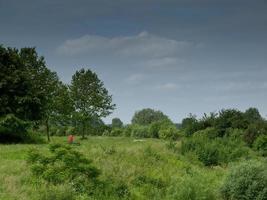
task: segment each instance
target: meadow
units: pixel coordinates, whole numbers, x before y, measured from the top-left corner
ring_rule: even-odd
[[[101,170],[100,179],[118,182],[122,182],[126,184],[132,199],[220,199],[219,190],[221,184],[228,170],[227,167],[206,167],[193,156],[183,156],[180,152],[180,142],[176,142],[170,146],[168,141],[156,139],[143,139],[137,140],[132,138],[120,137],[99,137],[95,136],[81,141],[81,145],[73,147],[77,150],[93,161],[94,165]],[[24,144],[0,145],[0,200],[36,200],[41,198],[40,195],[50,186],[34,184],[26,159],[28,150],[34,147],[45,153],[48,149],[48,144],[34,144],[30,145]],[[66,137],[52,137],[53,142],[66,143]],[[90,197],[77,196],[77,199],[87,199]]]

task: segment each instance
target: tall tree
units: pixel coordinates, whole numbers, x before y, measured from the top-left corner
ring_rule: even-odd
[[[54,124],[57,123],[64,124],[68,124],[71,118],[71,116],[74,110],[72,100],[70,96],[70,92],[68,86],[59,81],[54,81],[54,82],[51,81],[51,90],[49,94],[51,95],[48,99],[46,110],[44,118],[44,122],[46,127],[46,132],[48,141],[50,141],[50,120],[53,120]],[[52,83],[54,84],[53,86]]]
[[[89,70],[81,69],[75,73],[72,77],[71,86],[70,84],[71,97],[73,101],[74,105],[76,119],[81,123],[83,128],[82,133],[82,138],[85,138],[85,134],[86,122],[87,122],[94,118],[99,118],[104,117],[110,114],[115,108],[115,104],[112,104],[112,96],[108,94],[108,90],[104,86],[103,82],[98,78],[97,74]]]
[[[50,87],[58,80],[56,73],[51,71],[47,68],[43,57],[39,57],[35,49],[36,48],[23,48],[19,50],[12,48],[5,48],[0,46],[0,101],[1,105],[0,110],[0,115],[5,115],[11,113],[24,120],[38,120],[42,119],[47,107],[48,100],[51,96],[51,92],[54,90]]]
[[[43,57],[38,56],[35,48],[23,48],[19,50],[14,48],[5,48],[0,46],[0,103],[1,104],[0,111],[0,117],[8,114],[12,114],[21,119],[27,121],[37,121],[46,119],[47,115],[50,111],[50,104],[55,92],[55,85],[57,85],[58,79],[57,74],[51,71],[47,68]]]
[[[113,118],[112,121],[112,128],[122,128],[123,126],[123,122],[118,118]]]

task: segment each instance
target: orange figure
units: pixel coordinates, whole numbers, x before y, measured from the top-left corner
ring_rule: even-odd
[[[69,144],[73,144],[74,140],[74,136],[73,135],[69,135],[68,138],[68,142]]]

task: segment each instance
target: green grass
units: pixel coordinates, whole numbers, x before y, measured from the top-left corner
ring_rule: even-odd
[[[133,138],[107,137],[90,137],[86,140],[80,141],[82,145],[73,147],[92,160],[94,165],[102,171],[100,178],[104,180],[109,180],[121,181],[127,184],[131,193],[132,199],[180,199],[184,200],[205,199],[209,200],[216,199],[220,199],[219,192],[219,188],[227,172],[227,168],[217,167],[209,168],[204,166],[192,155],[182,156],[179,151],[180,142],[176,142],[176,148],[167,148],[167,142],[162,140],[152,139],[144,139],[136,142]],[[37,200],[41,192],[46,190],[46,185],[36,185],[32,177],[26,162],[27,151],[32,147],[35,147],[44,152],[47,151],[48,144],[32,145],[0,145],[0,200]],[[52,138],[53,142],[67,143],[65,137],[57,137]],[[77,197],[77,199],[82,199],[82,197]]]

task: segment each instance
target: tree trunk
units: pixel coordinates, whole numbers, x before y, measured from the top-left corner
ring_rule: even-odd
[[[82,126],[83,126],[82,131],[82,139],[85,139],[85,123],[83,121]]]
[[[47,138],[48,142],[50,142],[50,138],[49,125],[49,119],[47,118],[45,123],[46,125],[46,130]]]

